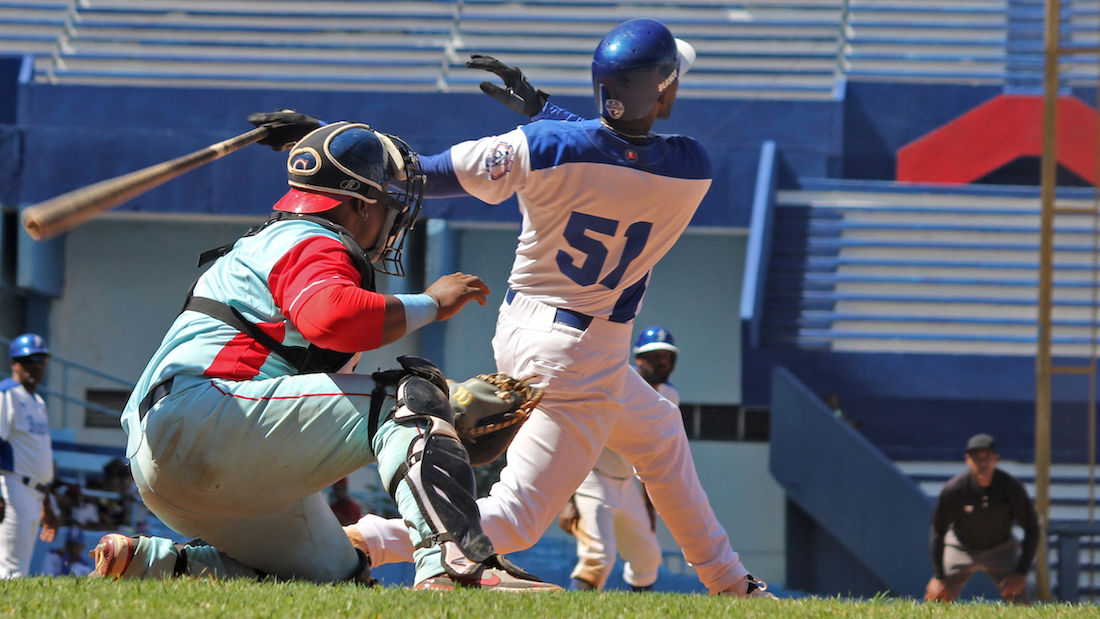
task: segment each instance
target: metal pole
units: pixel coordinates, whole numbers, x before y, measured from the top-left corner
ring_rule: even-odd
[[[1041,601],[1050,601],[1051,595],[1048,560],[1047,526],[1049,519],[1050,493],[1050,432],[1051,426],[1052,328],[1053,233],[1057,163],[1056,154],[1058,89],[1058,47],[1060,39],[1060,0],[1048,0],[1046,4],[1043,125],[1041,172],[1041,214],[1038,316],[1038,347],[1036,361],[1035,465],[1036,505],[1040,523],[1040,531],[1036,570],[1037,597]]]

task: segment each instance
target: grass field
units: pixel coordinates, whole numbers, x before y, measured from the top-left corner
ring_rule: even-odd
[[[864,601],[838,599],[736,600],[689,594],[634,594],[620,591],[599,593],[564,592],[531,596],[475,591],[425,593],[394,587],[361,588],[351,585],[323,586],[301,583],[258,583],[242,581],[217,582],[185,580],[159,581],[109,581],[90,579],[36,577],[0,583],[0,616],[28,618],[47,617],[63,619],[92,617],[108,619],[137,618],[331,618],[379,619],[460,618],[490,619],[519,618],[669,618],[714,619],[721,617],[935,618],[1100,617],[1100,606],[1056,604],[1019,608],[996,603],[979,603],[927,605],[910,600],[879,599]]]

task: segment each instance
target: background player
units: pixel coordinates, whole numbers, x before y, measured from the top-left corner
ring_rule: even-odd
[[[517,434],[499,481],[479,503],[484,529],[498,548],[514,552],[534,545],[594,465],[605,444],[630,459],[687,558],[712,594],[770,596],[739,560],[709,504],[697,476],[678,409],[649,386],[628,364],[633,320],[640,307],[651,271],[687,227],[711,182],[710,160],[702,146],[690,137],[651,133],[654,122],[670,117],[681,75],[695,54],[660,22],[639,18],[618,25],[599,44],[593,56],[593,84],[600,118],[575,122],[533,122],[508,133],[457,144],[441,155],[424,159],[430,196],[471,195],[493,205],[517,194],[524,222],[492,345],[499,370],[515,376],[538,375],[546,393],[541,405]],[[378,563],[408,559],[412,550],[401,524],[368,517],[356,524],[366,540],[362,545]],[[508,83],[510,95],[522,96]]]
[[[567,504],[559,519],[559,526],[577,537],[578,562],[572,573],[572,588],[578,590],[603,589],[616,560],[616,552],[625,559],[623,578],[633,591],[652,590],[662,558],[662,551],[656,536],[656,513],[643,485],[639,485],[632,466],[626,458],[606,447],[601,453],[595,466]],[[634,350],[636,368],[645,380],[676,407],[680,402],[679,392],[668,381],[675,366],[679,351],[670,332],[658,325],[644,330],[637,339]]]
[[[0,578],[15,578],[28,575],[39,526],[41,530],[37,537],[48,543],[55,538],[59,520],[53,509],[51,494],[54,471],[50,430],[45,402],[37,392],[44,379],[50,352],[44,339],[38,335],[29,333],[16,337],[9,346],[12,378],[0,381],[0,482],[2,497],[0,512]]]
[[[435,367],[421,359],[401,357],[402,369],[369,376],[343,372],[354,365],[356,352],[377,348],[431,322],[450,318],[471,300],[484,304],[488,288],[478,277],[459,273],[442,277],[419,295],[383,295],[374,291],[374,266],[400,274],[402,240],[417,218],[423,180],[416,155],[397,138],[351,123],[335,123],[309,133],[296,144],[286,163],[291,190],[275,205],[272,217],[233,244],[208,253],[219,257],[196,281],[182,310],[142,375],[122,415],[134,479],[148,508],[173,529],[213,545],[178,546],[166,539],[108,534],[93,551],[98,575],[132,577],[197,576],[300,579],[317,582],[369,581],[369,559],[352,547],[321,491],[377,458],[381,477],[418,546],[414,554],[417,588],[445,589],[463,586],[518,590],[558,589],[530,577],[497,555],[479,527],[471,466],[453,428],[445,380]],[[266,142],[278,149],[291,142],[276,121]],[[394,404],[384,387],[398,385]]]

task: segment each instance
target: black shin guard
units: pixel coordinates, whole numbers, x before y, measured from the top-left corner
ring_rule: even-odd
[[[432,532],[433,542],[441,545],[444,568],[453,575],[467,575],[496,554],[480,525],[480,514],[476,504],[476,483],[466,450],[459,440],[453,426],[453,414],[446,392],[434,381],[418,373],[405,376],[398,387],[397,403],[393,413],[394,422],[404,425],[427,424],[426,433],[410,445],[405,465],[385,485],[391,495],[395,493],[397,484],[403,481],[408,484]]]

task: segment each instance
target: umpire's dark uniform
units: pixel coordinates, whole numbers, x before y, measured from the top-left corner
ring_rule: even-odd
[[[931,551],[934,577],[946,581],[951,599],[955,599],[976,571],[985,571],[997,584],[1012,573],[1027,574],[1036,552],[1039,530],[1036,512],[1023,484],[1011,475],[996,468],[989,487],[982,488],[969,471],[952,478],[943,488],[934,510],[931,526]],[[1014,524],[1024,529],[1024,537],[1022,545],[1011,532]]]

